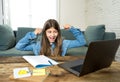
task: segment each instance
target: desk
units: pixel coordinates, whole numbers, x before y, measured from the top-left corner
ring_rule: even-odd
[[[84,76],[80,77],[74,76],[76,75],[69,73],[71,72],[66,71],[63,69],[57,66],[51,66],[46,69],[49,69],[51,71],[55,71],[56,73],[60,71],[62,71],[63,74],[61,75],[56,75],[58,76],[53,75],[49,75],[44,81],[45,82],[119,82],[120,80],[120,63],[118,62],[113,62],[111,66],[109,68],[105,68],[96,72],[88,74]],[[9,77],[12,73],[13,68],[27,67],[33,68],[30,64],[25,61],[22,57],[18,57],[19,56],[15,57],[0,57],[0,82],[17,82],[19,81],[11,80],[10,81]],[[85,57],[73,56],[67,56],[63,57],[55,58],[54,57],[52,58],[60,62],[68,61],[70,60],[74,60],[79,58],[83,58]],[[21,81],[24,82],[26,81]]]

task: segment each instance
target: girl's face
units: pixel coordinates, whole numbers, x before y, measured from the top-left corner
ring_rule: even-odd
[[[50,43],[56,42],[55,41],[58,35],[58,31],[53,27],[50,28],[46,30],[46,35]]]

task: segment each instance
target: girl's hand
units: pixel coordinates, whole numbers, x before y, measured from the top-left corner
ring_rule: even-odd
[[[68,24],[67,24],[63,26],[65,30],[66,29],[67,30],[68,29],[72,26]]]
[[[43,31],[42,30],[41,28],[36,28],[34,32],[36,36],[37,35],[39,34]]]

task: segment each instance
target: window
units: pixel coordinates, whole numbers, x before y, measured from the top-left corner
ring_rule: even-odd
[[[42,27],[45,21],[51,18],[56,19],[57,19],[57,0],[6,0],[7,2],[4,3],[7,3],[8,2],[9,8],[9,18],[6,19],[9,19],[9,23],[10,25],[13,29],[17,29],[17,27]],[[8,14],[7,15],[8,17]]]

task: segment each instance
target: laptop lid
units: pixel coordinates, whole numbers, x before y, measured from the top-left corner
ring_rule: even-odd
[[[93,72],[103,68],[108,67],[110,66],[115,57],[115,55],[120,44],[120,39],[116,39],[114,40],[110,40],[100,41],[92,42],[89,46],[87,54],[83,64],[84,65],[81,72],[80,76],[85,75],[85,74]]]
[[[80,76],[96,71],[103,68],[108,67],[110,66],[115,57],[115,55],[120,44],[120,39],[117,39],[113,40],[107,40],[101,41],[91,42],[88,48],[88,49],[84,62],[83,60],[81,64],[80,60],[81,62],[81,59],[68,62],[66,62],[58,65],[61,67],[73,73],[78,76]],[[75,65],[76,63],[76,67]]]

